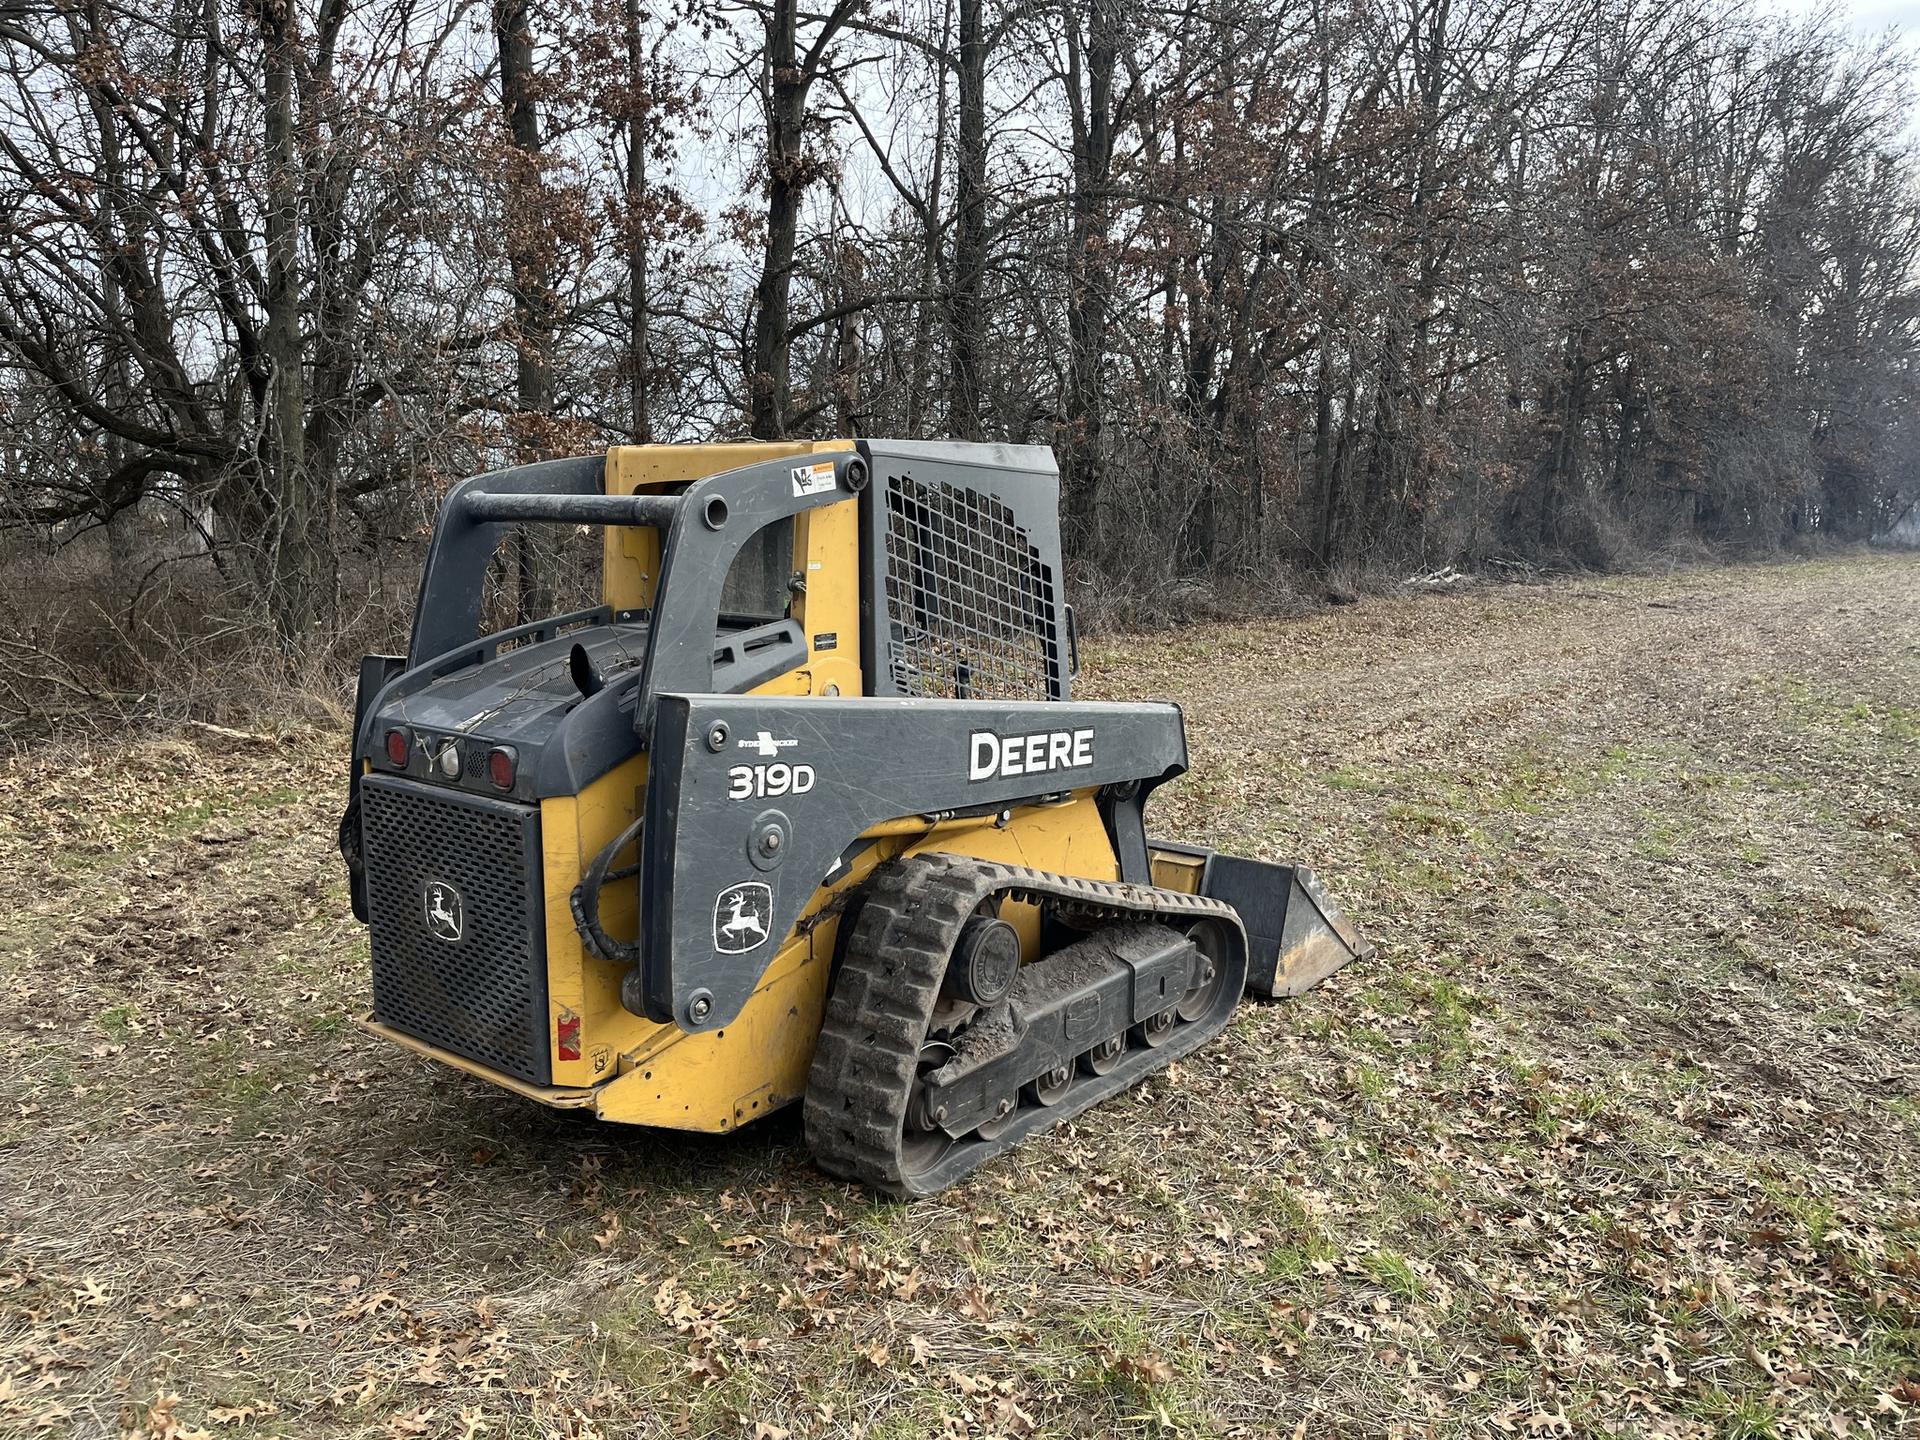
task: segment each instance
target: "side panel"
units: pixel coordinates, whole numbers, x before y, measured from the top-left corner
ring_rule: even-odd
[[[911,816],[998,811],[1033,799],[1137,782],[1143,792],[1186,769],[1181,713],[1172,705],[823,698],[800,700],[702,695],[657,696],[640,893],[647,897],[640,978],[646,1014],[690,1031],[718,1028],[737,1016],[816,889],[829,881],[858,837],[880,822]]]
[[[837,921],[829,920],[808,934],[795,937],[781,952],[760,986],[737,1016],[724,1027],[695,1034],[660,1026],[658,1043],[627,1056],[620,1077],[595,1092],[596,1113],[604,1120],[721,1133],[770,1113],[802,1096],[824,1007]]]
[[[551,1052],[553,1082],[560,1085],[591,1085],[617,1074],[620,1055],[653,1039],[662,1028],[626,1010],[619,1001],[623,968],[587,952],[575,927],[568,901],[588,860],[631,821],[646,781],[646,757],[636,756],[594,782],[576,796],[553,797],[542,802],[544,908],[549,977],[546,1040]],[[636,894],[628,887],[609,885],[602,896],[601,920],[611,935],[631,937],[636,920]]]
[[[994,817],[947,823],[916,835],[881,837],[854,858],[834,884],[809,898],[799,933],[785,945],[738,1016],[724,1026],[693,1034],[629,1017],[631,1025],[649,1030],[653,1037],[620,1059],[620,1077],[592,1091],[596,1113],[605,1120],[720,1133],[744,1125],[802,1097],[825,1004],[840,917],[832,907],[837,895],[859,885],[876,865],[901,853],[950,852],[1110,882],[1118,873],[1097,806],[1085,798],[1071,802],[1019,810],[1005,827]],[[1001,912],[1021,933],[1027,957],[1039,954],[1039,917],[1032,907],[1008,904]]]
[[[860,500],[852,499],[804,512],[797,519],[796,560],[805,588],[796,599],[793,613],[806,630],[808,649],[808,694],[857,696],[862,693],[863,671],[860,625],[860,589],[857,568]]]

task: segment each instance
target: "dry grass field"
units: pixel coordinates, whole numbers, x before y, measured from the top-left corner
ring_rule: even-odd
[[[1084,693],[1175,697],[1186,707],[1195,769],[1158,802],[1160,832],[1315,864],[1380,950],[1299,1001],[1246,1007],[1227,1035],[1172,1071],[930,1203],[880,1203],[811,1169],[792,1111],[727,1139],[622,1131],[539,1109],[362,1035],[366,953],[333,847],[344,739],[327,733],[226,753],[205,737],[45,742],[0,763],[0,1431],[11,1436],[733,1436],[1144,1435],[1897,1436],[1920,1422],[1920,558],[1853,558],[1376,601],[1297,622],[1216,626],[1095,644]]]

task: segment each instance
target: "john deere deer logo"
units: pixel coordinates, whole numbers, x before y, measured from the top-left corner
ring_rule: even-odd
[[[464,922],[464,909],[462,897],[456,888],[446,882],[429,880],[423,890],[423,906],[426,925],[431,935],[444,942],[458,942],[462,937]]]
[[[721,953],[744,953],[767,941],[772,896],[770,886],[759,882],[745,882],[722,891],[716,900],[714,915],[714,947]]]

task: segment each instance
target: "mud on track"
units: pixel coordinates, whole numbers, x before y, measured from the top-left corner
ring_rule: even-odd
[[[612,1131],[442,1072],[354,1031],[366,964],[333,851],[342,737],[222,754],[188,738],[39,746],[0,767],[0,1025],[0,1434],[422,1435],[1112,1433],[1894,1435],[1920,1422],[1920,559],[1859,558],[1369,603],[1302,622],[1210,627],[1095,644],[1083,694],[1171,696],[1186,707],[1195,769],[1157,803],[1157,830],[1261,855],[1311,859],[1381,948],[1304,1000],[1245,1008],[1228,1035],[1171,1073],[931,1203],[880,1204],[811,1170],[790,1113],[727,1139]]]

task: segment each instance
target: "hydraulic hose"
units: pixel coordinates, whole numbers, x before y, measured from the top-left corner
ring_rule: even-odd
[[[638,847],[634,863],[609,872],[616,855],[641,834],[644,818],[637,818],[596,854],[570,896],[570,908],[576,928],[587,948],[597,956],[615,964],[630,965],[638,960],[640,952],[638,941],[624,942],[611,937],[600,924],[599,915],[601,892],[606,883],[634,877],[639,871]]]

